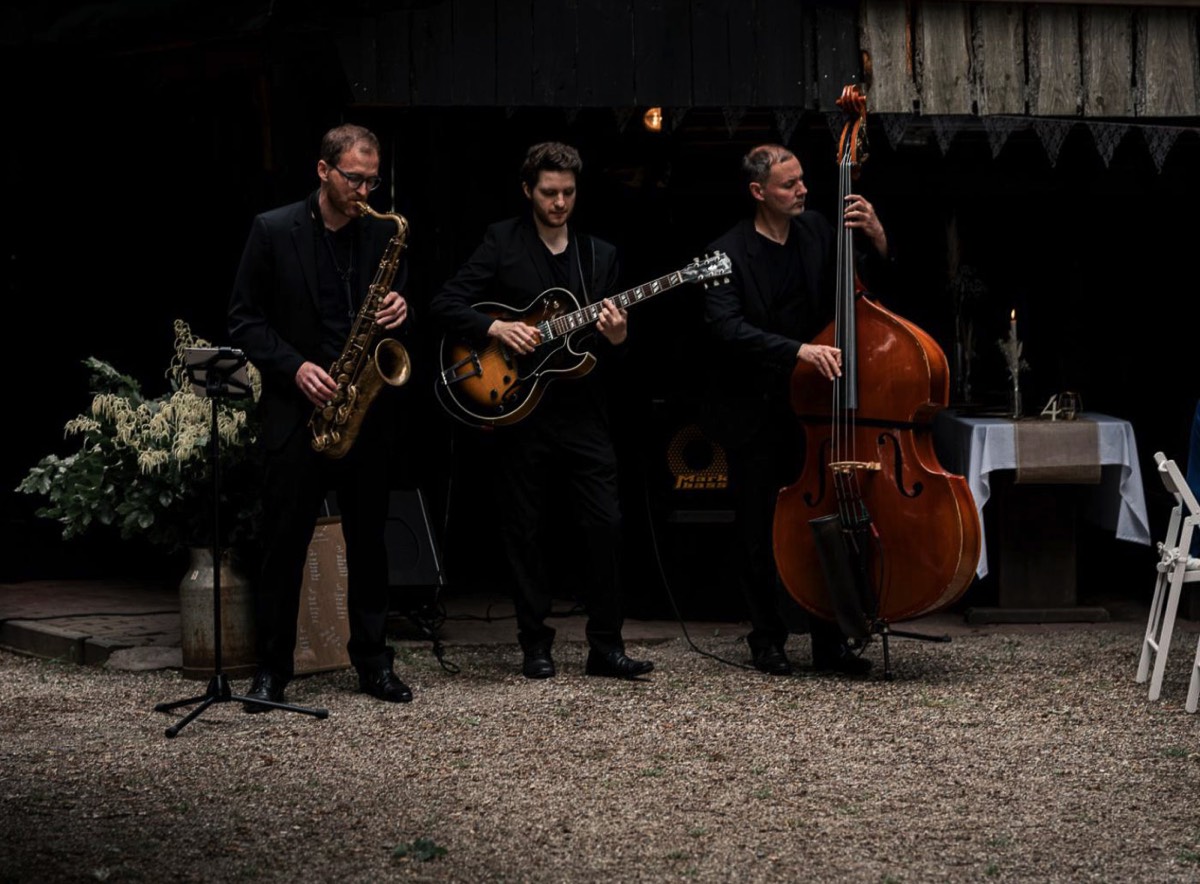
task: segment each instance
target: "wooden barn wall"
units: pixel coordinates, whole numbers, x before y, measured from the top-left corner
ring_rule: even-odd
[[[658,105],[666,107],[712,106],[832,108],[845,83],[861,81],[857,3],[805,3],[792,0],[443,0],[416,8],[366,14],[341,20],[335,39],[356,102],[400,106],[623,107]]]
[[[845,82],[866,82],[873,112],[1111,117],[1188,117],[1200,114],[1199,11],[1194,7],[984,2],[974,3],[864,0],[860,3],[808,3],[795,0],[444,0],[344,19],[336,31],[340,54],[356,103],[398,106],[617,107],[781,107],[831,110]]]
[[[914,2],[903,0],[863,0],[861,37],[873,112],[919,112],[933,114],[1024,114],[1047,116],[1126,117],[1188,117],[1200,114],[1200,57],[1197,28],[1200,11],[1194,8],[1071,4]]]

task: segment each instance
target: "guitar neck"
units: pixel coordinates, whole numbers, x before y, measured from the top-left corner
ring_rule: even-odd
[[[539,326],[544,341],[554,339],[594,324],[599,319],[601,303],[591,303],[576,311],[553,318]],[[685,282],[682,271],[675,271],[664,276],[608,297],[619,308],[627,308],[677,286]]]

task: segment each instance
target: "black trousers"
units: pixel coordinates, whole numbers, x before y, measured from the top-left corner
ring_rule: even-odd
[[[335,461],[313,451],[307,426],[299,428],[279,451],[267,453],[265,471],[262,567],[256,587],[257,644],[259,663],[286,679],[292,677],[301,584],[308,548],[322,504],[330,490],[335,490],[345,544],[350,635],[348,650],[352,665],[361,670],[391,665],[391,657],[386,641],[386,621],[389,597],[385,528],[390,497],[384,436],[371,421],[371,414],[349,454]]]
[[[497,431],[496,510],[505,551],[514,579],[514,602],[521,648],[551,645],[556,631],[544,623],[556,594],[551,587],[544,545],[544,519],[553,500],[566,505],[566,524],[559,524],[553,536],[565,539],[565,556],[578,580],[587,617],[586,635],[591,647],[601,652],[624,649],[621,633],[623,622],[619,573],[621,520],[618,492],[616,460],[605,415],[581,402],[563,407],[555,402],[516,425]]]
[[[781,405],[772,409],[756,432],[743,443],[726,449],[738,532],[741,587],[753,629],[747,639],[753,651],[773,645],[782,648],[789,633],[811,633],[814,659],[819,659],[833,653],[844,638],[837,625],[809,615],[789,594],[779,578],[774,559],[773,524],[777,496],[780,489],[795,482],[803,466],[805,451],[804,433],[798,421],[786,406]]]

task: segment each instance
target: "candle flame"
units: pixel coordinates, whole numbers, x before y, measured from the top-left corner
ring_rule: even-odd
[[[1011,312],[1010,320],[1015,321],[1015,307]]]

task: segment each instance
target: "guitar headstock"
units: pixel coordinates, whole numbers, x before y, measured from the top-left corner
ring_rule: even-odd
[[[723,252],[717,251],[710,255],[694,259],[692,263],[679,272],[684,282],[705,282],[705,287],[709,286],[707,281],[714,280],[727,283],[732,269],[732,262]]]

